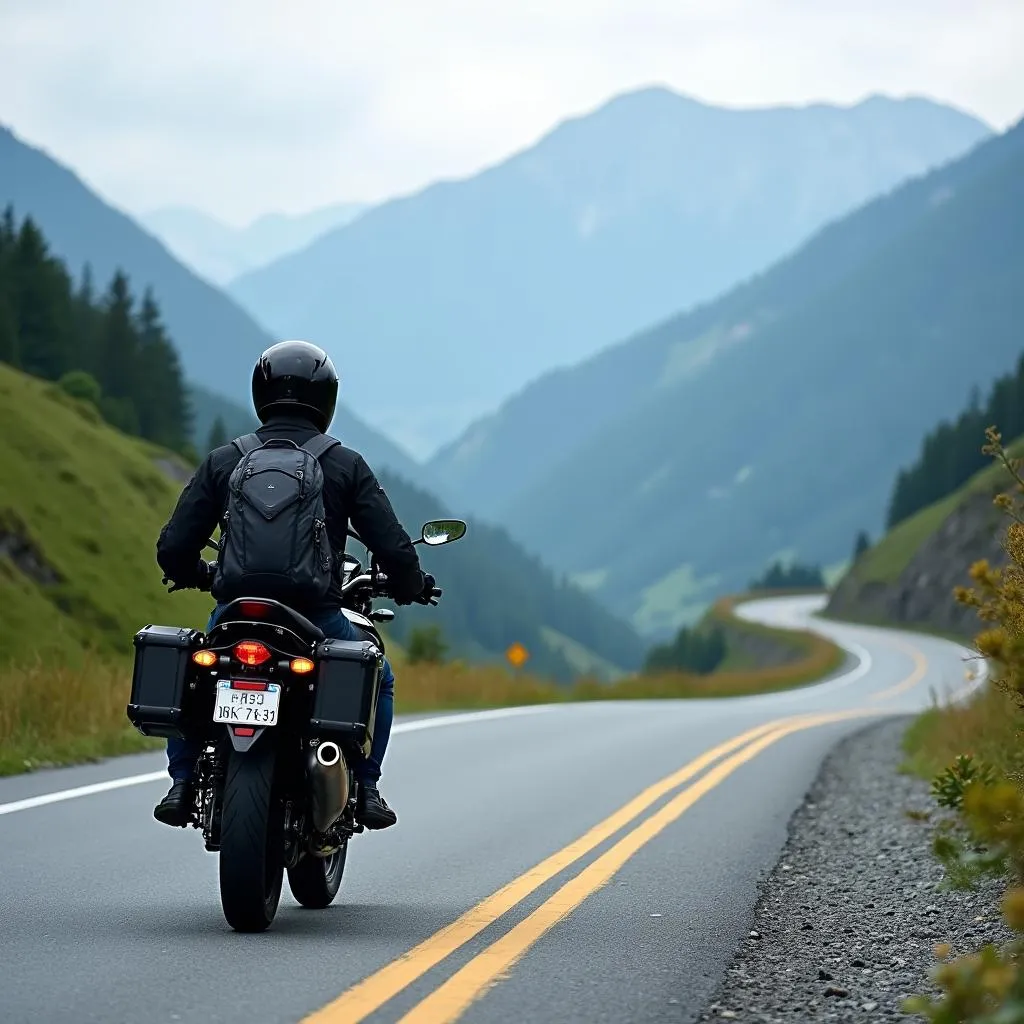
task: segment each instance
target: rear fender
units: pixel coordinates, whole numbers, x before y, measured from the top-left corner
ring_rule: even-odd
[[[236,752],[243,753],[249,751],[266,730],[267,726],[259,727],[252,727],[253,730],[252,735],[240,735],[236,734],[236,729],[248,727],[225,726],[226,731],[230,739],[232,747]]]

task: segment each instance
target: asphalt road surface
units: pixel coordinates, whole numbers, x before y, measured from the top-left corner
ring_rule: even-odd
[[[711,701],[612,702],[400,719],[385,766],[383,790],[400,817],[396,828],[353,838],[340,896],[329,911],[303,911],[286,892],[272,930],[256,936],[232,933],[220,912],[215,855],[205,853],[198,832],[168,829],[152,819],[152,807],[168,784],[160,754],[123,758],[97,765],[0,780],[0,1019],[7,1024],[180,1021],[339,1024],[343,1022],[643,1022],[692,1020],[704,1006],[748,926],[759,879],[773,866],[786,837],[786,824],[835,741],[879,715],[909,712],[970,689],[964,650],[941,639],[813,621],[851,652],[847,664],[827,682],[769,696]],[[818,601],[804,598],[749,604],[742,614],[781,625],[805,622]]]

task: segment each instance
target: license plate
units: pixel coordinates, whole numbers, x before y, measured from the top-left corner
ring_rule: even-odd
[[[249,726],[273,726],[277,723],[281,691],[281,684],[270,683],[266,690],[259,690],[232,688],[231,680],[218,680],[213,720],[222,724]]]

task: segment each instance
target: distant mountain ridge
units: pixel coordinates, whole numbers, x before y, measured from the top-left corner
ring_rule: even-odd
[[[449,452],[447,484],[476,506],[643,628],[663,633],[696,615],[717,594],[742,586],[771,560],[787,554],[828,566],[844,559],[857,529],[878,530],[896,470],[913,456],[925,430],[958,404],[969,386],[987,387],[1024,348],[1024,121],[957,160],[898,189],[825,228],[793,255],[715,301],[644,332],[578,367],[538,382],[485,425],[462,452],[464,474]]]
[[[158,236],[179,259],[209,281],[222,286],[244,273],[261,267],[289,253],[299,250],[325,231],[347,224],[369,208],[369,204],[346,202],[295,215],[272,213],[261,216],[243,227],[233,227],[193,207],[164,207],[151,211],[140,218],[143,225]]]
[[[563,122],[534,146],[468,179],[434,184],[420,193],[378,205],[347,226],[329,232],[302,250],[233,282],[229,291],[268,327],[348,340],[347,364],[360,379],[397,367],[415,367],[415,373],[394,373],[384,394],[357,400],[357,412],[422,458],[541,373],[585,358],[641,327],[718,293],[778,258],[826,222],[906,179],[966,151],[991,131],[978,119],[925,100],[871,99],[849,108],[820,104],[799,108],[721,110],[657,87],[617,97],[595,111]]]
[[[88,263],[96,281],[105,284],[119,267],[124,269],[137,293],[152,284],[167,328],[197,400],[195,441],[202,446],[216,412],[202,404],[213,400],[220,412],[233,405],[245,418],[252,415],[249,387],[250,370],[260,352],[275,340],[229,297],[182,265],[164,246],[123,213],[103,201],[72,172],[44,152],[19,140],[12,131],[0,124],[0,210],[11,203],[19,216],[30,214],[71,274],[77,276]],[[411,480],[422,479],[414,461],[389,440],[356,418],[347,408],[339,407],[334,427],[375,466],[385,465]],[[339,359],[343,356],[328,338],[324,343]],[[361,386],[368,389],[374,381],[366,380]]]

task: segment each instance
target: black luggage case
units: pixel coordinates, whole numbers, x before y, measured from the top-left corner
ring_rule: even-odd
[[[179,738],[185,738],[189,722],[194,716],[190,698],[193,694],[188,685],[192,652],[201,645],[203,634],[195,629],[148,624],[134,636],[135,656],[130,700],[127,710],[128,719],[143,735]]]
[[[340,745],[359,748],[367,757],[371,747],[378,692],[384,657],[379,648],[370,640],[350,641],[328,639],[319,644],[317,650],[318,671],[310,724],[310,735],[323,740],[332,740]]]

